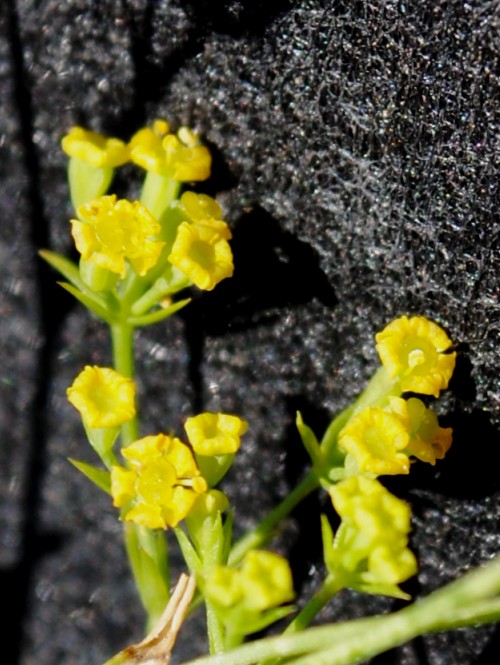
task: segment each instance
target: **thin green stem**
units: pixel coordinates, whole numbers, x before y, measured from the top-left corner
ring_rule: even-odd
[[[164,214],[174,200],[178,197],[180,188],[180,181],[168,178],[148,170],[145,177],[141,194],[140,200],[160,222]]]
[[[278,525],[299,503],[319,486],[319,481],[314,471],[309,471],[299,484],[253,529],[243,536],[232,548],[229,558],[229,565],[235,565],[239,563],[248,551],[255,548],[263,545],[270,541],[274,534]]]
[[[167,544],[163,533],[159,533],[127,521],[124,529],[125,545],[131,569],[141,601],[148,615],[147,628],[151,629],[163,611],[169,599],[170,577],[169,573]],[[111,334],[113,353],[113,358],[115,369],[128,377],[133,378],[135,373],[134,364],[133,327],[125,323],[118,323],[111,326]],[[124,447],[139,438],[139,427],[138,418],[137,417],[122,426],[121,436]]]
[[[205,600],[207,625],[207,630],[210,653],[215,654],[222,653],[225,649],[225,639],[223,626],[215,610],[210,601]]]
[[[113,355],[113,361],[115,369],[125,376],[133,379],[135,375],[134,356],[134,344],[133,340],[134,332],[134,328],[126,323],[118,323],[111,326],[111,335]],[[121,434],[123,445],[127,445],[137,439],[139,433],[138,418],[136,417],[123,425]]]
[[[327,604],[333,597],[337,593],[343,588],[342,583],[331,575],[329,575],[318,590],[289,625],[284,632],[287,634],[295,633],[301,631],[307,627],[315,617]]]
[[[250,643],[226,653],[194,660],[188,665],[251,665],[273,658],[284,658],[293,665],[354,665],[427,632],[437,632],[481,622],[486,623],[500,620],[500,557],[408,607],[393,614],[308,629],[299,633],[268,638]]]

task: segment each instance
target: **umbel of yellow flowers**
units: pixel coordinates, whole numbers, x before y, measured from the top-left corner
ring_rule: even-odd
[[[128,162],[132,162],[144,169],[172,179],[184,182],[204,180],[210,176],[211,158],[209,150],[199,142],[198,135],[187,127],[181,127],[176,134],[169,133],[169,124],[164,120],[155,120],[152,128],[146,127],[139,130],[127,144],[119,139],[105,136],[99,133],[75,126],[62,138],[62,148],[67,155],[93,168],[115,168]]]
[[[125,199],[117,200],[115,194],[101,197],[79,207],[77,212],[79,219],[71,219],[72,233],[76,247],[83,257],[82,258],[125,278],[128,261],[139,276],[144,276],[157,262],[165,243],[155,238],[161,231],[160,225],[147,208],[137,201],[131,202]]]
[[[288,562],[281,556],[272,552],[258,549],[248,552],[239,568],[224,565],[216,565],[207,570],[201,583],[205,597],[212,603],[228,632],[244,636],[261,629],[277,619],[276,608],[284,603],[291,601],[294,597],[292,574]],[[281,616],[287,615],[291,608],[282,608]],[[266,614],[270,619],[266,621]]]
[[[231,233],[218,204],[209,196],[186,191],[178,202],[173,192],[184,182],[204,180],[210,176],[211,157],[207,148],[200,143],[198,135],[187,127],[181,127],[175,135],[165,120],[156,120],[151,127],[141,128],[127,144],[120,140],[74,126],[62,140],[63,150],[71,157],[69,171],[72,196],[77,212],[77,219],[72,220],[72,232],[77,248],[87,265],[102,267],[124,280],[129,264],[141,278],[156,265],[167,269],[169,264],[182,272],[194,285],[203,290],[211,290],[222,280],[232,276],[234,268],[230,245]],[[104,195],[111,181],[114,168],[130,161],[147,171],[141,201],[118,200],[113,195]],[[114,283],[102,277],[100,282],[91,270],[82,273],[83,281],[94,290],[113,288]],[[176,221],[170,229],[167,211],[173,208],[181,215],[181,222]],[[170,238],[166,254],[162,253],[166,238]],[[161,225],[151,211],[162,220]]]
[[[381,405],[369,406],[354,414],[339,434],[338,443],[340,448],[350,454],[355,461],[359,472],[377,475],[390,474],[407,474],[410,470],[410,456],[433,465],[446,454],[452,443],[452,429],[439,427],[436,414],[419,399],[414,397],[407,400],[390,394],[383,397]],[[410,391],[438,397],[440,391],[446,388],[454,370],[456,353],[450,351],[452,344],[445,332],[436,324],[420,316],[409,317],[403,316],[392,322],[376,336],[376,346],[384,368],[392,382],[392,389],[401,392]]]
[[[190,513],[198,497],[207,491],[208,485],[197,464],[193,451],[198,455],[215,457],[234,454],[239,448],[242,436],[248,428],[247,422],[234,415],[219,413],[203,413],[187,419],[185,426],[191,448],[176,437],[163,434],[147,436],[120,449],[126,465],[117,464],[115,457],[110,465],[110,490],[115,506],[121,509],[121,518],[154,529],[164,529],[175,526]],[[116,428],[135,417],[135,385],[133,380],[110,368],[94,366],[86,366],[67,390],[68,399],[80,413],[86,428],[105,430]]]
[[[130,160],[147,171],[151,171],[162,176],[183,182],[188,181],[202,181],[209,177],[211,165],[211,155],[207,148],[201,144],[196,133],[186,127],[181,127],[176,134],[169,133],[169,124],[163,120],[156,120],[151,128],[147,127],[140,130],[133,136],[128,145]]]
[[[325,562],[330,573],[342,577],[344,585],[370,592],[405,596],[397,590],[396,586],[416,573],[417,567],[415,556],[407,547],[411,521],[410,507],[403,501],[394,496],[375,479],[362,476],[353,476],[331,487],[329,491],[334,507],[341,519],[341,524],[335,536],[334,542],[325,542]]]
[[[111,491],[115,506],[121,508],[121,518],[127,521],[132,521],[152,529],[164,529],[175,526],[188,515],[198,496],[207,489],[207,483],[201,475],[189,447],[178,439],[164,434],[145,437],[123,448],[121,452],[127,463],[127,467],[116,465],[111,468]]]

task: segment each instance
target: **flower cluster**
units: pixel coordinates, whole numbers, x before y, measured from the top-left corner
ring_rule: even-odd
[[[198,496],[207,489],[207,485],[198,468],[189,447],[178,439],[162,434],[147,436],[121,449],[123,456],[128,463],[127,467],[116,465],[111,468],[111,491],[115,506],[121,508],[121,519],[135,522],[151,529],[165,529],[169,526],[175,526],[188,515]]]
[[[239,569],[224,565],[216,566],[208,570],[201,584],[207,600],[213,604],[229,632],[246,635],[261,629],[278,618],[276,609],[284,603],[291,601],[294,597],[292,576],[288,562],[282,557],[272,552],[261,550],[252,550],[246,556]],[[283,616],[289,612],[291,608],[279,608],[279,616]]]
[[[378,475],[407,474],[410,470],[410,456],[431,464],[444,457],[452,443],[452,429],[439,427],[436,413],[415,396],[407,400],[393,393],[410,390],[436,396],[447,386],[454,368],[456,354],[447,352],[452,343],[440,327],[424,318],[403,316],[392,322],[376,336],[378,350],[383,366],[392,380],[388,394],[382,396],[382,405],[369,406],[354,413],[339,434],[338,445],[352,457],[359,472]]]
[[[203,413],[187,419],[185,426],[190,446],[177,438],[163,434],[147,436],[121,448],[121,453],[127,465],[109,464],[108,450],[102,450],[103,432],[92,433],[92,429],[113,430],[110,437],[106,439],[107,449],[114,444],[116,437],[115,428],[135,418],[135,383],[112,368],[86,366],[67,390],[68,399],[80,413],[92,443],[110,469],[110,490],[115,506],[121,508],[121,518],[154,529],[164,529],[175,526],[189,514],[199,496],[207,491],[208,485],[200,470],[196,458],[216,457],[232,459],[232,455],[239,449],[242,436],[249,426],[246,421],[236,416],[222,413]],[[217,496],[217,506],[221,509],[220,493],[213,489],[207,496],[207,505],[212,505]],[[86,466],[90,478],[95,481],[95,472]],[[225,472],[229,466],[223,464]]]
[[[156,120],[151,127],[143,127],[127,142],[74,126],[62,140],[62,148],[70,157],[68,169],[70,192],[76,215],[71,221],[73,238],[80,257],[79,266],[53,252],[42,252],[43,257],[67,279],[63,287],[98,316],[110,324],[120,321],[134,327],[148,325],[166,318],[188,303],[189,299],[174,301],[173,296],[193,284],[203,290],[211,290],[221,281],[234,275],[233,257],[229,241],[232,235],[228,225],[223,219],[220,206],[210,196],[187,191],[179,192],[184,183],[204,180],[210,176],[211,158],[208,149],[200,143],[198,135],[187,127],[182,127],[174,134],[165,120]],[[126,163],[131,163],[145,169],[145,176],[139,200],[117,199],[116,195],[108,193],[115,169]]]
[[[187,127],[181,127],[177,134],[169,133],[169,126],[167,122],[162,120],[157,120],[151,128],[147,127],[140,130],[130,140],[128,147],[131,161],[146,170],[181,182],[190,181],[202,181],[209,177],[211,165],[211,157],[207,148],[200,144],[198,136]]]
[[[67,155],[93,168],[117,167],[131,161],[144,169],[181,182],[204,180],[210,176],[211,156],[207,148],[200,143],[198,135],[187,127],[181,127],[176,134],[169,133],[169,124],[164,120],[155,120],[152,128],[146,127],[139,130],[127,144],[119,139],[106,136],[77,126],[72,128],[62,140],[62,148]]]
[[[131,202],[125,199],[117,200],[115,194],[101,197],[79,207],[77,211],[78,219],[71,220],[72,232],[76,247],[83,258],[124,278],[128,261],[138,275],[143,276],[156,264],[160,256],[164,243],[156,238],[161,230],[159,223],[147,209],[138,201]]]
[[[331,487],[329,491],[334,506],[342,521],[333,541],[329,533],[325,533],[325,561],[331,575],[343,577],[344,585],[373,593],[385,593],[389,595],[402,595],[396,586],[416,573],[417,569],[415,557],[407,547],[410,528],[411,514],[409,506],[386,490],[377,480],[361,476],[353,476]]]
[[[422,401],[416,398],[404,399],[390,396],[388,408],[368,407],[352,417],[339,436],[339,446],[349,453],[355,458],[360,471],[380,475],[408,474],[410,470],[410,455],[433,465],[437,459],[442,459],[449,448],[452,440],[452,428],[440,428],[436,415],[432,409],[426,407]]]

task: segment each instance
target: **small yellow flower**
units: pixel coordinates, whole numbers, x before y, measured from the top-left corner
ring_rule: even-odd
[[[452,345],[451,341],[444,331],[436,324],[421,316],[408,317],[402,316],[392,322],[376,335],[376,347],[382,363],[387,369],[392,378],[399,378],[402,390],[431,395],[438,397],[440,391],[447,387],[455,366],[456,354],[448,352]]]
[[[130,157],[131,161],[148,171],[152,171],[167,178],[171,178],[181,182],[204,180],[210,176],[211,157],[207,148],[199,143],[198,136],[186,127],[180,128],[176,135],[168,132],[169,128],[167,121],[156,121],[152,129],[147,127],[140,130],[133,136],[129,144]]]
[[[423,402],[416,398],[404,399],[396,397],[389,397],[389,410],[399,417],[410,437],[407,449],[408,454],[415,456],[422,461],[434,465],[437,459],[443,459],[452,442],[452,428],[440,428],[436,413],[425,406]]]
[[[116,427],[134,418],[135,414],[135,385],[132,379],[125,377],[111,368],[92,366],[86,366],[73,382],[72,386],[67,389],[68,400],[80,413],[84,421],[89,428],[103,428]]]
[[[197,455],[208,456],[231,454],[236,453],[240,446],[240,438],[248,430],[248,422],[236,416],[220,413],[204,413],[187,419],[185,428],[189,441]]]
[[[121,276],[126,275],[127,260],[139,275],[145,275],[157,262],[165,243],[154,239],[161,230],[159,223],[143,205],[137,201],[133,202],[123,199],[117,201],[115,195],[101,197],[79,207],[77,211],[80,220],[72,220],[72,233],[77,249],[86,260]]]
[[[219,512],[222,513],[229,507],[229,500],[225,494],[219,490],[215,489],[211,489],[199,495],[190,513],[190,516],[196,519],[203,518],[209,515],[214,515]]]
[[[192,280],[194,284],[203,290],[211,290],[222,280],[232,276],[234,270],[232,253],[228,242],[221,235],[219,230],[207,224],[191,224],[182,221],[177,230],[177,234],[168,261]]]
[[[212,198],[207,195],[202,194],[198,194],[188,191],[183,194],[179,203],[179,208],[189,221],[199,225],[203,225],[209,227],[218,233],[220,239],[227,240],[231,239],[232,235],[228,225],[222,218],[222,210],[218,203]]]
[[[281,556],[272,552],[263,550],[252,550],[246,556],[241,567],[241,584],[244,595],[246,607],[253,610],[260,611],[275,607],[292,600],[294,596],[292,576],[288,562]]]
[[[386,490],[377,480],[361,476],[353,476],[333,486],[329,490],[333,504],[342,521],[335,537],[330,563],[345,571],[349,576],[353,576],[352,585],[355,588],[361,584],[376,584],[397,585],[416,573],[417,567],[415,557],[407,547],[409,533],[411,526],[411,512],[409,506]]]
[[[209,600],[223,608],[229,608],[237,606],[243,599],[243,591],[241,583],[239,570],[234,569],[227,566],[220,565],[211,569],[204,584],[204,593]]]
[[[289,565],[286,559],[275,553],[263,550],[252,550],[246,556],[241,566],[237,569],[222,565],[216,566],[209,570],[203,585],[204,593],[207,598],[222,609],[226,625],[236,624],[241,628],[246,624],[250,627],[259,614],[293,599],[294,595],[292,577]]]
[[[410,464],[408,456],[402,452],[409,445],[409,434],[403,423],[396,415],[389,413],[378,407],[369,407],[354,415],[340,433],[338,441],[340,447],[352,455],[355,459],[361,473],[369,472],[377,475],[390,474],[409,474]]]
[[[94,168],[105,168],[109,167],[113,168],[121,165],[127,162],[129,158],[128,148],[124,142],[116,138],[109,138],[101,134],[87,130],[78,126],[71,128],[68,134],[63,137],[62,142],[62,148],[67,155],[81,161]]]
[[[206,491],[207,485],[200,473],[190,449],[178,439],[162,434],[145,437],[123,448],[121,453],[127,462],[127,467],[113,466],[111,472],[111,491],[116,507],[122,508],[121,518],[154,529],[175,526],[188,515],[200,494]]]

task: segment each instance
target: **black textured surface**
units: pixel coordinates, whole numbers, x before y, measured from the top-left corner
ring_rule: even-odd
[[[413,544],[421,563],[420,577],[408,586],[415,595],[424,594],[499,550],[500,486],[494,458],[500,421],[500,388],[497,363],[499,323],[500,6],[496,0],[320,1],[280,2],[148,0],[11,0],[0,3],[0,302],[1,309],[0,456],[1,580],[9,621],[2,663],[13,665],[99,665],[117,649],[140,636],[142,620],[119,544],[119,528],[110,505],[66,465],[67,455],[87,456],[78,420],[64,399],[64,390],[82,364],[110,358],[104,329],[54,287],[55,279],[35,258],[40,246],[71,252],[64,157],[58,146],[60,135],[76,122],[126,138],[140,125],[157,116],[193,125],[203,133],[216,154],[216,169],[204,189],[219,196],[234,230],[236,275],[211,294],[200,295],[179,320],[147,330],[139,336],[141,391],[145,431],[179,427],[183,417],[201,408],[241,412],[252,424],[226,488],[235,501],[241,526],[250,526],[288,490],[305,462],[291,424],[297,407],[319,433],[333,411],[347,404],[376,364],[372,333],[401,312],[417,312],[439,320],[460,345],[458,373],[442,409],[457,435],[448,459],[434,468],[416,467],[409,478],[391,480],[390,487],[413,503],[415,518]],[[498,662],[499,633],[491,628],[423,638],[374,660],[377,665],[487,665]],[[319,544],[310,512],[319,509],[313,501],[300,510],[280,546],[292,552],[298,589],[311,590],[319,577]],[[393,602],[342,593],[321,618],[348,617],[395,607]],[[202,648],[199,623],[185,633],[176,663]]]

